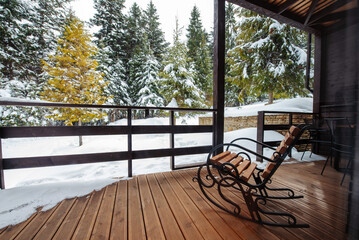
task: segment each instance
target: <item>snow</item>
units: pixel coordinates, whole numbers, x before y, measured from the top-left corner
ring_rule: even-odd
[[[94,190],[98,190],[122,177],[127,177],[127,161],[107,162],[92,164],[70,165],[65,166],[9,170],[5,171],[6,190],[0,190],[0,229],[8,225],[16,224],[25,220],[40,208],[44,210],[50,209],[63,199],[86,195]],[[96,152],[123,151],[127,149],[127,136],[117,135],[113,136],[83,136],[84,145],[80,147],[77,145],[78,137],[2,139],[3,154],[5,158],[27,156],[78,154]],[[312,98],[297,98],[293,99],[279,100],[270,106],[260,103],[247,106],[226,109],[226,116],[245,116],[256,115],[258,111],[264,110],[281,111],[311,112]],[[133,135],[133,149],[154,149],[169,148],[169,134],[151,134],[147,135]],[[133,161],[133,175],[157,172],[170,171],[170,157],[152,159],[138,160]],[[175,134],[175,147],[188,147],[212,145],[212,133],[200,133],[196,134]],[[256,139],[256,128],[247,128],[225,133],[224,141],[228,142],[239,137],[245,137]],[[207,154],[192,155],[176,157],[176,164],[195,163],[201,163],[206,160]],[[133,120],[133,125],[169,125],[169,117],[162,118],[154,118]],[[198,116],[193,117],[176,117],[176,125],[198,125]],[[275,131],[266,131],[264,135],[265,140],[280,140],[284,137]],[[323,160],[323,158],[314,154],[309,159],[309,151],[303,161]],[[255,149],[255,145],[247,140],[239,143],[247,148]],[[123,119],[109,125],[127,125],[127,120]],[[299,159],[302,155],[293,148],[293,157]],[[264,148],[264,154],[270,158],[272,152]],[[265,163],[259,163],[260,168],[265,168]],[[168,106],[175,107],[174,102]]]
[[[249,116],[254,116],[258,114],[258,111],[274,111],[295,112],[312,113],[313,99],[311,98],[292,98],[294,99],[277,100],[272,104],[267,104],[267,102],[262,102],[244,106],[236,107],[227,107],[225,110],[225,117]],[[210,113],[205,116],[212,116]]]

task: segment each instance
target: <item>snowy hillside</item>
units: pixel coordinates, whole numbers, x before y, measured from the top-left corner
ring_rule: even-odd
[[[5,181],[7,189],[0,191],[0,228],[23,221],[33,213],[38,207],[43,206],[47,210],[63,199],[84,195],[95,189],[99,189],[121,177],[127,177],[127,161],[114,162],[91,164],[73,165],[32,169],[9,170],[5,171]],[[90,136],[84,138],[84,146],[78,147],[76,137],[65,137],[29,139],[3,139],[3,154],[5,158],[14,157],[76,154],[96,152],[105,152],[127,150],[127,136]],[[312,99],[304,98],[277,101],[274,105],[256,104],[239,108],[232,108],[226,109],[226,116],[252,115],[261,110],[311,112]],[[134,150],[143,149],[169,148],[169,134],[153,134],[151,135],[133,135]],[[155,172],[170,171],[169,158],[165,158],[137,160],[133,160],[133,175]],[[178,134],[175,138],[176,147],[211,145],[212,134]],[[256,138],[256,128],[248,128],[225,133],[225,143],[237,137],[243,137]],[[176,164],[205,162],[206,154],[176,157]],[[142,120],[134,120],[134,125],[165,125],[169,123],[169,118],[153,118]],[[281,140],[283,136],[273,131],[267,131],[265,135],[265,140]],[[198,117],[176,119],[178,124],[198,124]],[[305,156],[305,162],[324,158],[317,156],[308,157],[309,154]],[[111,125],[126,125],[126,120],[119,120]],[[243,143],[248,148],[255,149],[254,144]],[[294,158],[300,158],[301,154],[293,150]],[[265,153],[270,156],[270,152]],[[265,164],[260,164],[263,168]]]

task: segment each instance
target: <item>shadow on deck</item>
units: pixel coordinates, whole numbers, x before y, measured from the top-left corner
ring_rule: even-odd
[[[108,186],[101,190],[79,198],[65,200],[49,211],[36,213],[23,223],[0,230],[0,239],[137,239],[255,239],[346,239],[345,231],[347,212],[347,183],[342,186],[339,185],[342,175],[331,168],[327,168],[324,176],[319,175],[324,162],[318,162],[285,164],[280,167],[273,178],[273,186],[286,186],[304,195],[303,199],[283,200],[277,204],[269,203],[268,207],[291,212],[298,217],[298,221],[309,223],[311,228],[303,229],[293,229],[264,226],[229,215],[211,204],[202,195],[197,184],[191,181],[197,170],[195,169],[153,174],[137,176],[130,180],[123,180]],[[234,198],[240,197],[240,193],[232,193]]]

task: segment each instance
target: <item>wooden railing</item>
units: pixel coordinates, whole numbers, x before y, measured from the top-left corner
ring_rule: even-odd
[[[196,109],[176,108],[154,107],[121,106],[105,105],[91,105],[37,102],[0,101],[0,106],[20,106],[43,107],[85,108],[112,109],[125,110],[127,113],[127,126],[74,126],[30,127],[0,127],[0,179],[1,188],[5,188],[4,170],[26,168],[56,166],[73,164],[94,163],[114,161],[128,161],[128,176],[132,177],[132,160],[136,159],[140,159],[164,157],[171,157],[170,164],[172,170],[196,166],[197,164],[182,165],[180,166],[175,164],[175,156],[208,153],[212,147],[213,143],[212,138],[212,145],[204,146],[179,148],[175,148],[175,134],[188,133],[214,133],[214,124],[205,126],[189,125],[175,125],[175,112],[212,112],[215,120],[216,109]],[[128,149],[125,151],[70,155],[64,155],[33,157],[3,158],[1,150],[2,145],[1,140],[9,138],[46,137],[71,136],[88,136],[90,135],[127,135],[127,140]],[[145,150],[132,150],[132,136],[135,134],[170,134],[170,148]],[[133,110],[143,110],[147,111],[154,110],[161,110],[169,112],[169,125],[132,125],[132,114]]]
[[[269,130],[276,130],[274,131],[283,130],[288,130],[292,124],[298,124],[298,122],[294,123],[293,118],[294,115],[306,115],[311,116],[310,119],[317,117],[317,114],[311,113],[299,112],[295,112],[273,111],[259,111],[258,113],[257,124],[257,141],[262,142],[268,145],[272,146],[276,146],[281,142],[279,141],[264,141],[264,131]],[[285,124],[266,124],[265,117],[267,115],[288,115],[288,122]],[[262,155],[263,155],[263,146],[258,144],[257,147],[257,152]],[[306,144],[308,141],[308,139],[300,139],[297,144]],[[257,159],[257,161],[262,161],[262,159]],[[300,123],[305,124],[304,120]]]

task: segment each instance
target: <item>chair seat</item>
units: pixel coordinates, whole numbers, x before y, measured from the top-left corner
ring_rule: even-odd
[[[220,166],[225,163],[230,163],[236,168],[240,178],[245,181],[247,182],[249,180],[257,166],[257,164],[253,163],[247,159],[242,158],[244,157],[239,156],[235,153],[233,153],[229,151],[226,151],[214,156],[210,159],[211,163]],[[230,171],[234,174],[238,174],[236,172],[231,165],[226,165],[225,168]]]

